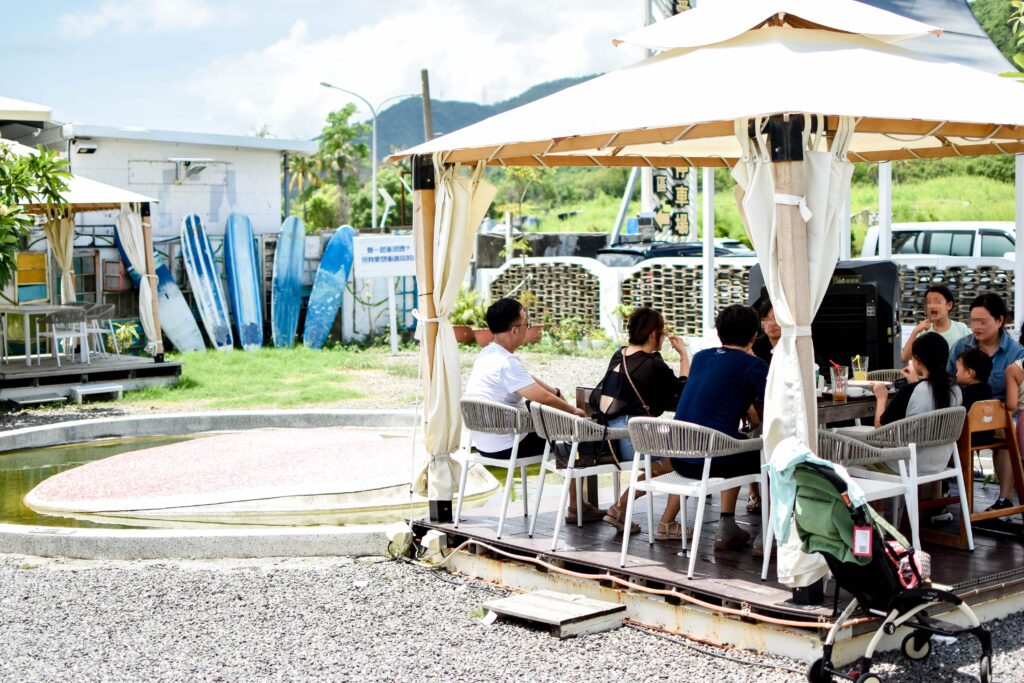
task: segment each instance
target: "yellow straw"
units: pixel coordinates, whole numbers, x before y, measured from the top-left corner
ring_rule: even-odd
[[[858,353],[853,359],[853,363],[854,367],[855,370],[859,371],[861,368],[862,360],[861,362],[861,357]]]

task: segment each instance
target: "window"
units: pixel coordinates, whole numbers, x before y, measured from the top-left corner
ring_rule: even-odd
[[[1015,252],[1015,244],[1008,236],[1003,233],[991,232],[983,232],[981,238],[981,257],[1003,257],[1006,252]]]
[[[901,231],[893,234],[892,239],[892,253],[897,254],[919,254],[924,252],[923,245],[924,234],[919,231]]]
[[[47,255],[43,252],[19,252],[16,256],[16,270],[15,279],[17,298],[17,303],[46,302],[49,296],[48,292]]]
[[[96,303],[97,281],[96,272],[98,257],[98,251],[83,251],[80,256],[75,256],[73,260],[73,268],[75,275],[75,284],[76,298],[78,302]]]
[[[951,256],[972,256],[973,235],[969,232],[937,231],[931,231],[927,253],[936,255]]]

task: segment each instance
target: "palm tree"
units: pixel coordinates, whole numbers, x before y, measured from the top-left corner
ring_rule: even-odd
[[[308,188],[317,187],[323,183],[321,166],[318,159],[314,157],[298,155],[290,159],[289,170],[288,192],[294,192],[303,202],[303,219],[305,222],[305,193]]]
[[[348,216],[347,197],[348,193],[356,190],[358,183],[357,173],[361,163],[366,161],[369,155],[369,147],[362,140],[367,136],[370,127],[366,124],[350,124],[349,120],[356,110],[355,104],[350,103],[339,110],[330,113],[320,136],[320,149],[317,155],[321,162],[324,171],[332,173],[340,190],[339,201],[339,217],[344,222]]]

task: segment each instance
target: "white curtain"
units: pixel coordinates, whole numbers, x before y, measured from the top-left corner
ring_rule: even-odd
[[[758,258],[782,337],[773,354],[766,389],[763,431],[768,460],[772,460],[783,441],[790,437],[814,452],[817,446],[809,443],[807,405],[804,394],[806,388],[797,351],[797,337],[810,335],[809,326],[797,326],[797,316],[791,305],[794,295],[783,287],[779,263],[779,237],[776,224],[776,203],[798,205],[807,224],[809,320],[813,318],[823,299],[840,253],[841,223],[839,219],[844,197],[849,188],[854,166],[845,158],[854,126],[851,118],[842,118],[829,151],[820,151],[821,134],[809,134],[811,117],[805,115],[804,154],[804,192],[799,196],[776,194],[767,143],[760,134],[752,141],[747,137],[748,120],[736,121],[736,134],[743,151],[743,157],[732,173],[739,186],[737,194],[744,220]],[[775,530],[780,542],[777,566],[780,581],[792,587],[809,585],[828,573],[821,556],[802,554],[798,537],[787,528]],[[760,130],[762,120],[757,118],[755,130]],[[822,120],[818,118],[818,130],[822,131]]]
[[[73,214],[66,216],[57,216],[51,215],[44,225],[44,232],[61,273],[61,295],[60,299],[62,304],[72,303],[76,301],[75,282],[75,274],[73,268],[73,251],[75,220]]]
[[[131,265],[139,276],[139,308],[141,321],[145,335],[150,342],[155,343],[160,333],[155,324],[151,284],[146,268],[146,252],[141,217],[139,211],[131,205],[122,203],[120,212],[116,220],[116,227],[121,245]]]
[[[424,437],[428,458],[414,480],[414,491],[433,500],[451,500],[459,478],[459,464],[449,456],[460,447],[462,427],[460,407],[461,385],[459,350],[449,318],[472,256],[477,227],[483,219],[496,193],[496,188],[482,178],[483,164],[478,164],[469,176],[465,175],[459,165],[444,166],[435,155],[436,201],[433,245],[433,298],[438,326],[433,358],[431,368]],[[427,354],[427,344],[421,343],[422,354]]]

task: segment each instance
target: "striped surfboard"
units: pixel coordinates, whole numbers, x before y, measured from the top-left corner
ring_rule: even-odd
[[[249,218],[243,214],[233,213],[228,216],[225,230],[224,255],[228,288],[238,341],[242,348],[247,351],[254,351],[262,348],[263,338],[263,323],[260,279],[252,228]]]
[[[213,250],[199,215],[189,214],[182,219],[181,230],[181,239],[183,259],[197,307],[211,343],[219,350],[230,350],[234,347],[227,307]]]

